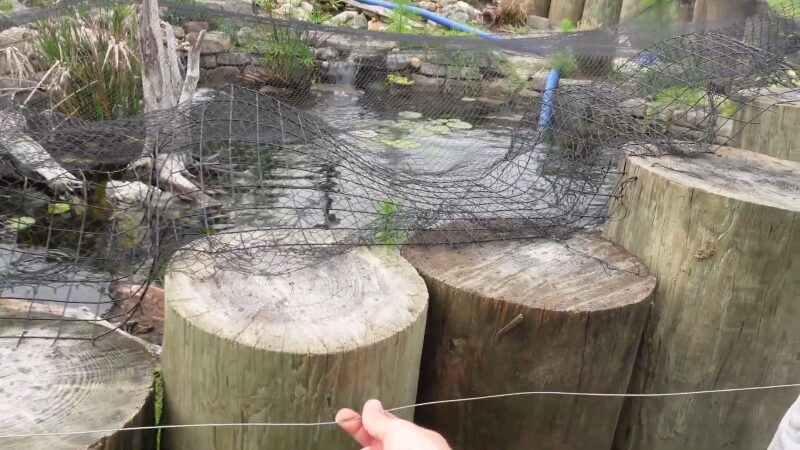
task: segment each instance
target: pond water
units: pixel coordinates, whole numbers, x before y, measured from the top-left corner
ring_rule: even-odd
[[[227,161],[233,172],[205,172],[204,183],[219,190],[221,207],[211,213],[180,202],[170,203],[175,211],[161,215],[157,223],[139,204],[122,208],[109,205],[103,188],[105,180],[95,179],[86,210],[52,208],[58,201],[29,186],[23,193],[12,181],[0,187],[0,211],[4,211],[3,220],[30,216],[36,223],[25,227],[4,227],[0,253],[0,296],[6,296],[88,304],[101,314],[109,307],[108,285],[111,280],[143,281],[153,270],[153,261],[165,261],[169,253],[156,258],[152,251],[156,234],[161,246],[173,250],[198,237],[231,229],[298,228],[339,228],[370,229],[369,221],[380,215],[375,202],[383,190],[365,184],[353,169],[322,162],[307,146],[325,147],[325,142],[266,143],[260,147],[236,142],[236,136],[229,136],[231,141],[210,143],[201,153],[203,158]],[[398,177],[440,183],[486,176],[508,152],[514,130],[525,112],[502,102],[488,102],[468,97],[432,93],[424,96],[399,97],[378,86],[318,85],[302,98],[288,99],[289,103],[322,121],[333,134],[329,138],[370,164],[391,169]],[[520,185],[517,193],[494,205],[475,205],[476,215],[482,207],[487,217],[498,217],[514,197],[524,202],[542,198],[545,189],[530,169],[520,166],[496,175],[496,183],[505,178]],[[452,198],[439,198],[440,206],[469,196],[450,189]],[[385,191],[386,201],[392,201],[392,191]],[[366,192],[369,198],[358,200],[359,195]],[[531,179],[524,178],[527,169]]]

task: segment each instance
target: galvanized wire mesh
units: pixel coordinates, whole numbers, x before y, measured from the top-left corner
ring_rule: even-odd
[[[20,63],[9,50],[5,62],[17,61],[15,76],[6,79],[0,119],[0,220],[3,224],[0,296],[64,306],[61,317],[27,315],[25,319],[54,322],[110,318],[126,328],[141,309],[139,300],[152,283],[160,284],[167,269],[207,277],[222,269],[273,276],[308,266],[357,245],[418,245],[532,238],[564,238],[576,231],[595,230],[613,215],[611,200],[625,194],[616,170],[624,154],[691,156],[731,142],[738,110],[769,90],[794,91],[800,2],[788,2],[721,29],[688,32],[669,23],[657,29],[664,39],[641,50],[636,46],[651,42],[645,14],[613,28],[491,41],[448,37],[369,33],[171,4],[167,14],[211,21],[239,45],[233,70],[206,67],[195,99],[170,110],[141,114],[135,7],[114,5],[78,11],[70,4],[6,19],[7,25],[29,24],[39,45],[51,45],[51,53]],[[554,65],[570,77],[552,92],[542,87],[547,65]],[[91,339],[99,336],[59,332],[57,338]],[[20,332],[6,333],[0,322],[0,338],[21,338]],[[77,58],[85,71],[76,72],[68,59]],[[68,313],[77,308],[84,308],[89,316]],[[68,39],[82,45],[66,48]]]

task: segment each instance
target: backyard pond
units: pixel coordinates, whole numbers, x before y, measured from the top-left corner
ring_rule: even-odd
[[[228,135],[207,139],[193,149],[194,162],[202,162],[203,170],[190,167],[188,175],[205,186],[217,203],[211,208],[203,208],[165,193],[157,194],[122,170],[93,178],[83,205],[65,203],[32,186],[22,190],[17,182],[5,180],[0,193],[0,209],[5,212],[0,264],[0,296],[77,303],[101,315],[110,307],[109,282],[142,282],[154,275],[160,277],[171,253],[197,238],[227,232],[252,230],[341,229],[374,233],[381,244],[381,225],[391,214],[404,226],[420,226],[421,218],[405,216],[404,208],[423,215],[425,208],[440,213],[454,207],[458,214],[483,214],[488,218],[500,217],[514,205],[539,204],[553,186],[543,182],[531,165],[537,162],[529,156],[498,169],[498,164],[508,153],[515,128],[525,112],[518,107],[468,97],[437,94],[400,99],[381,89],[356,88],[348,85],[327,85],[314,87],[306,97],[281,99],[313,120],[326,131],[302,138],[285,131],[276,138],[254,141],[229,126]],[[493,204],[471,203],[470,193],[474,188],[487,191],[474,194],[488,200],[489,189],[504,191]],[[442,186],[440,198],[427,197],[427,187]],[[269,124],[267,115],[263,126],[278,129],[278,124]],[[489,175],[491,182],[474,182]]]

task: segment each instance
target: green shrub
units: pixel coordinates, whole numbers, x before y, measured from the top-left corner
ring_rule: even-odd
[[[320,24],[328,20],[332,17],[330,13],[321,10],[315,9],[311,13],[309,17],[309,22],[316,24]]]
[[[289,85],[296,85],[308,83],[312,80],[312,71],[315,61],[314,48],[315,40],[305,29],[276,26],[264,26],[257,28],[244,45],[248,52],[262,55],[262,65],[270,71],[272,76],[278,84]]]
[[[385,31],[395,33],[412,33],[415,31],[411,26],[411,22],[417,15],[406,8],[412,4],[409,0],[398,0],[394,2],[397,6],[391,12],[387,20],[387,27]]]
[[[7,12],[12,10],[14,6],[12,2],[9,0],[4,0],[0,1],[0,10]]]
[[[559,27],[559,31],[566,32],[572,32],[576,30],[576,26],[573,24],[571,20],[567,19],[564,19],[560,22]]]
[[[375,239],[377,244],[386,245],[400,245],[407,239],[407,235],[406,231],[402,229],[402,222],[398,217],[400,209],[392,200],[380,201],[376,208],[379,217],[378,219],[379,223]]]
[[[553,69],[558,71],[561,77],[568,78],[575,76],[578,71],[578,62],[572,54],[566,51],[559,51],[548,56],[545,62],[545,66],[550,69]]]

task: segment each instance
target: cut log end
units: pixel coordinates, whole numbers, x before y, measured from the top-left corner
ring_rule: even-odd
[[[154,425],[154,386],[155,356],[142,341],[98,323],[68,320],[77,317],[67,313],[65,322],[52,320],[63,316],[60,307],[50,308],[21,301],[1,299],[0,311],[5,319],[0,324],[3,336],[24,335],[21,339],[0,339],[0,359],[3,367],[0,386],[0,434],[22,434],[95,430],[105,430]],[[0,439],[0,449],[32,448],[54,450],[150,450],[155,448],[155,432],[151,430],[112,431],[66,436],[43,436]],[[57,335],[99,335],[110,333],[96,340],[57,340]]]
[[[691,187],[709,193],[749,203],[794,211],[798,211],[800,195],[800,176],[797,169],[797,164],[758,153],[727,147],[720,147],[712,154],[704,154],[691,158],[672,156],[650,157],[628,157],[627,164],[636,166],[668,181]]]
[[[503,241],[454,246],[407,247],[403,254],[423,274],[437,281],[483,297],[499,299],[530,308],[538,308],[554,311],[593,311],[620,307],[641,301],[653,288],[647,269],[634,257],[597,235],[577,234],[565,243],[552,240]],[[535,297],[529,294],[536,291]]]
[[[793,89],[776,89],[744,105],[737,111],[734,132],[733,146],[744,149],[791,161],[800,162],[800,147],[796,141],[796,133],[797,125],[800,121],[800,94]]]
[[[306,269],[297,270],[278,277],[260,277],[224,270],[205,276],[196,276],[189,270],[172,271],[167,278],[169,306],[179,317],[187,318],[193,326],[215,335],[241,344],[276,351],[300,353],[323,353],[348,350],[380,341],[401,331],[416,321],[425,310],[427,296],[424,285],[415,272],[395,251],[387,247],[355,249]],[[215,266],[214,262],[204,261],[206,267]]]

